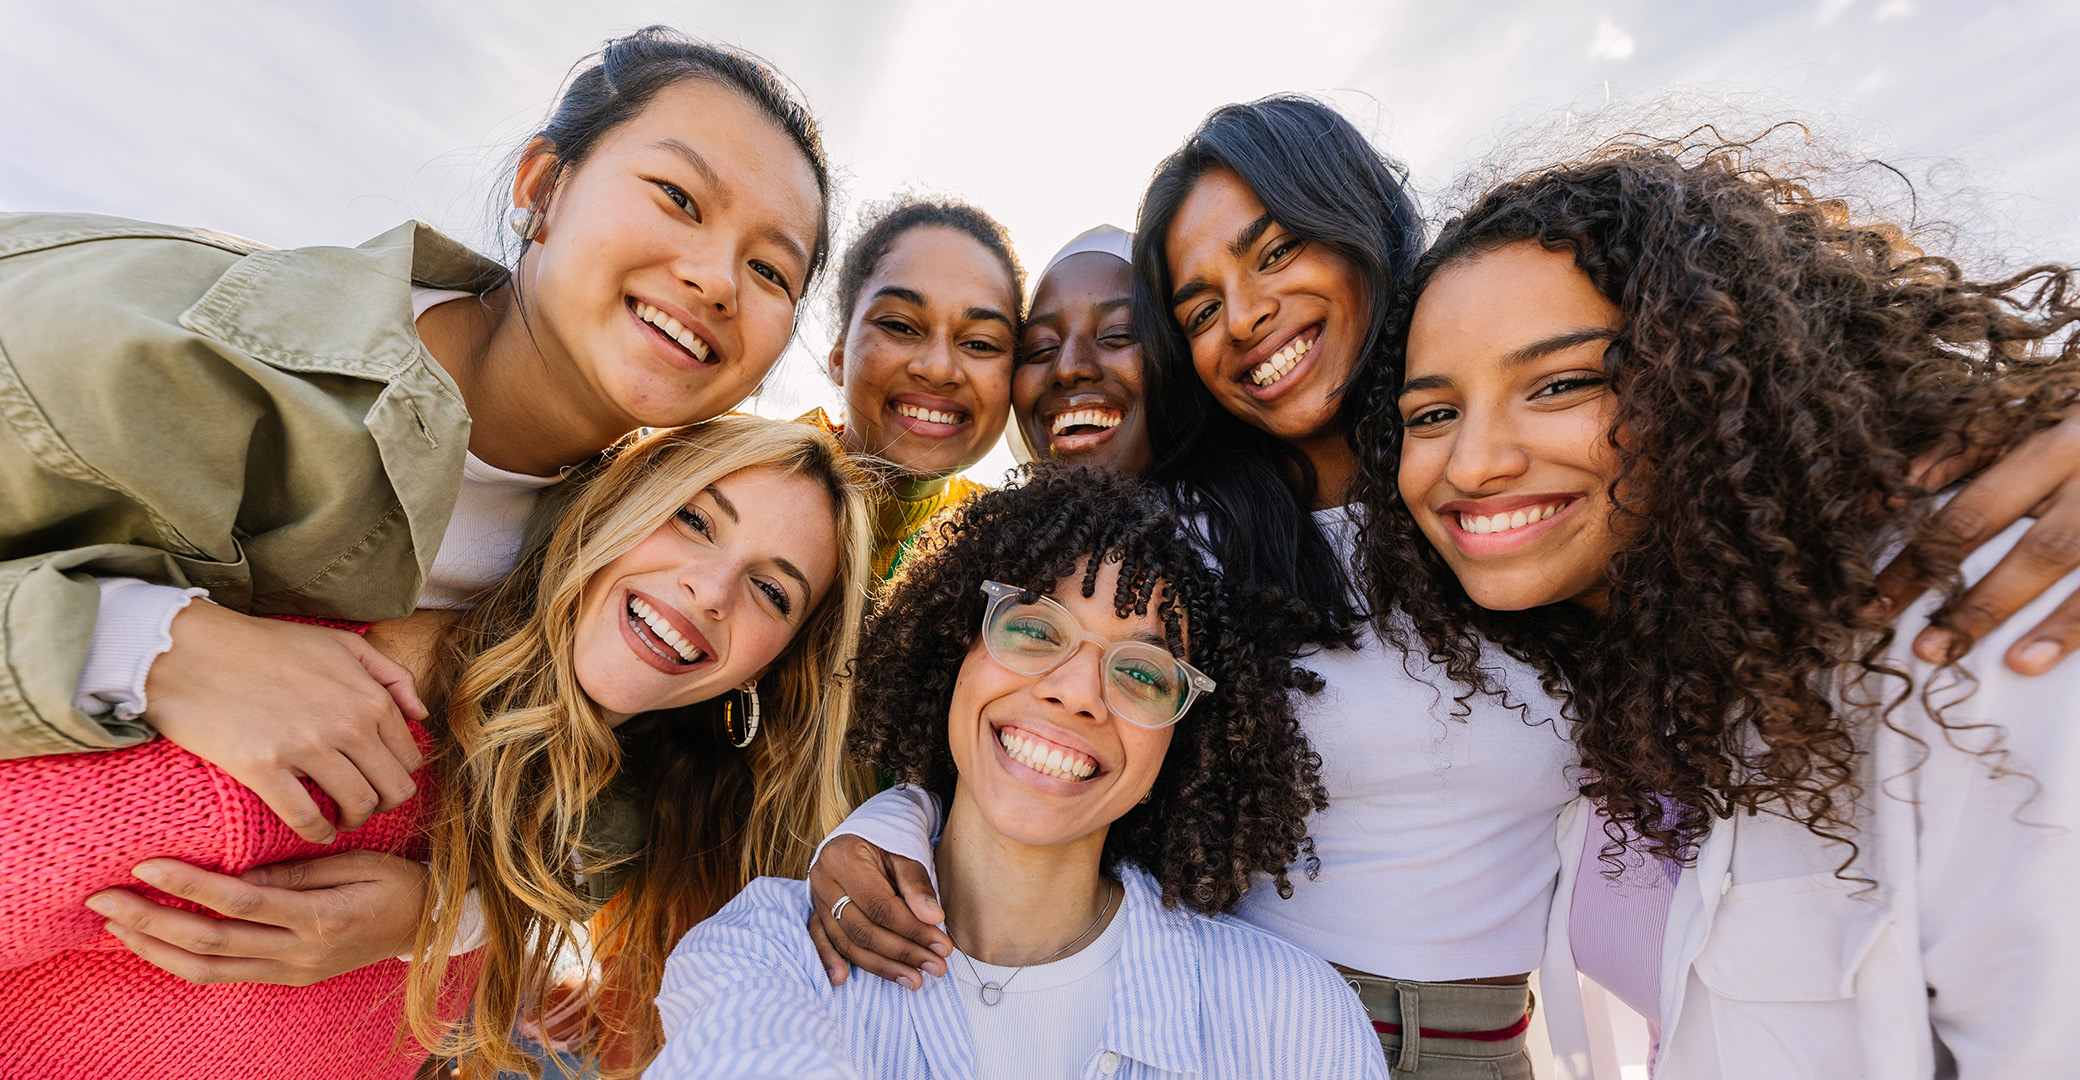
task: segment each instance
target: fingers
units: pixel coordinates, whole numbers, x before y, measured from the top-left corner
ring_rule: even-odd
[[[233,919],[279,927],[290,926],[290,920],[264,889],[239,877],[212,872],[175,859],[161,858],[145,861],[134,868],[133,873],[138,879],[170,895],[194,902]],[[148,927],[137,926],[158,937],[168,937]],[[183,944],[194,951],[214,952],[219,950],[197,948]],[[222,920],[209,919],[212,924]]]
[[[1932,627],[1922,633],[1915,641],[1915,654],[1927,662],[1938,663],[1960,656],[1974,641],[2005,622],[2080,566],[2080,481],[2048,498],[2022,537],[1991,571],[1974,584],[1947,610],[1951,629]],[[2033,632],[2024,638],[2033,646],[2040,643],[2047,635]],[[2043,650],[2033,650],[2032,659],[2058,660]]]
[[[379,741],[354,744],[345,750],[347,760],[359,775],[363,786],[368,787],[377,800],[371,809],[371,813],[381,813],[396,809],[410,799],[417,789],[408,767],[396,755],[386,733]],[[354,828],[359,825],[346,825],[343,819],[343,827]],[[404,736],[409,742],[409,735],[407,731]]]
[[[255,886],[294,891],[308,891],[357,884],[395,876],[406,881],[427,874],[425,866],[414,861],[378,852],[362,850],[324,857],[258,866],[239,875],[240,880]]]
[[[430,713],[417,694],[414,679],[408,670],[373,647],[358,635],[347,634],[347,646],[371,676],[389,692],[402,716],[414,721],[424,721]],[[416,749],[408,739],[406,745],[411,748],[411,757],[400,754],[400,760],[409,761],[408,768],[415,772],[420,766]]]
[[[330,845],[336,837],[337,829],[321,812],[308,792],[291,773],[278,768],[256,775],[228,769],[230,775],[251,790],[298,836],[313,843]]]
[[[2023,675],[2040,675],[2050,670],[2080,647],[2080,592],[2068,597],[2047,617],[2009,649],[2005,661],[2010,668]]]
[[[145,961],[191,983],[204,984],[236,982],[282,982],[283,966],[274,961],[235,956],[219,956],[198,954],[111,919],[105,928],[128,949]],[[303,981],[291,985],[307,985]]]
[[[812,881],[811,894],[817,908],[813,918],[829,944],[849,965],[912,989],[920,989],[924,974],[945,975],[945,961],[928,948],[885,927],[890,921],[915,926],[907,906],[878,871],[878,861],[867,875],[857,875],[857,888],[846,886],[836,874],[826,879],[831,883],[824,886]],[[829,910],[841,895],[852,898],[834,920]],[[833,848],[827,848],[819,866],[829,861],[857,862],[851,858],[832,860]]]
[[[248,958],[268,956],[294,945],[295,936],[288,930],[251,922],[216,918],[155,903],[125,889],[109,889],[88,898],[85,906],[108,919],[111,927],[121,927],[136,938],[148,938],[191,955]],[[133,937],[117,936],[130,945]]]
[[[849,974],[850,966],[841,953],[832,945],[819,920],[813,914],[806,926],[816,948],[820,960],[833,987],[842,985]]]
[[[362,768],[352,759],[341,753],[322,754],[304,766],[304,774],[331,798],[337,808],[337,828],[341,831],[350,831],[360,828],[381,805],[381,797],[371,785]]]
[[[916,861],[898,856],[884,854],[884,862],[897,889],[904,901],[909,913],[919,924],[920,932],[909,936],[941,956],[951,955],[951,941],[937,926],[946,919],[927,871]]]
[[[1911,462],[1908,477],[1910,483],[1925,492],[1938,491],[1962,479],[1976,469],[1988,463],[1991,453],[1984,449],[1969,448],[1956,433],[1946,433],[1928,450],[1919,455]]]

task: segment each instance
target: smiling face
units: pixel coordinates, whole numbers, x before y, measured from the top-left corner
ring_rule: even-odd
[[[570,404],[610,437],[642,426],[674,426],[707,419],[732,409],[758,386],[786,347],[823,212],[812,167],[791,139],[740,93],[706,80],[688,79],[662,89],[640,112],[601,138],[588,157],[556,182],[540,230],[522,258],[519,276],[532,332]],[[557,163],[552,154],[536,152],[524,163],[516,189],[516,205],[540,206]]]
[[[1097,466],[1130,475],[1145,474],[1153,460],[1143,412],[1143,366],[1140,348],[1129,330],[1130,265],[1105,252],[1084,252],[1062,259],[1038,285],[1022,337],[1012,383],[1012,411],[1029,444],[1053,460]]]
[[[1518,610],[1569,600],[1600,607],[1610,560],[1618,547],[1608,490],[1618,462],[1610,441],[1617,402],[1610,390],[1604,355],[1623,324],[1622,313],[1575,264],[1571,253],[1549,251],[1534,241],[1521,241],[1450,265],[1436,274],[1418,301],[1409,331],[1407,377],[1398,404],[1406,429],[1399,467],[1399,491],[1422,531],[1448,562],[1475,603],[1494,610]]]
[[[846,449],[885,458],[913,477],[932,478],[959,472],[980,460],[1001,435],[1008,414],[1017,289],[1005,266],[983,245],[957,229],[924,225],[897,236],[862,285],[850,321],[831,355],[831,377],[844,391]]]
[[[1306,241],[1272,218],[1256,195],[1234,171],[1217,167],[1203,174],[1181,204],[1167,232],[1164,251],[1172,283],[1170,312],[1188,341],[1196,373],[1225,411],[1292,444],[1341,436],[1336,418],[1340,388],[1351,374],[1371,316],[1360,272],[1350,261],[1321,243]]]
[[[584,590],[575,644],[575,671],[583,691],[617,723],[635,714],[705,701],[757,678],[778,657],[834,585],[838,560],[837,520],[828,493],[808,477],[761,469],[738,471],[716,481],[635,546],[595,573]]]
[[[953,813],[966,817],[971,807],[998,834],[1021,845],[1048,846],[1082,839],[1103,830],[1126,813],[1152,788],[1176,728],[1139,728],[1111,713],[1105,701],[1101,649],[1087,641],[1064,664],[1041,676],[1020,675],[994,660],[978,633],[963,662],[950,700],[948,736],[958,775]],[[1109,641],[1146,640],[1164,649],[1164,625],[1155,613],[1125,618],[1115,615],[1112,600],[1118,577],[1117,563],[1100,568],[1093,597],[1081,596],[1082,570],[1069,574],[1050,596],[1068,610],[1085,631]]]

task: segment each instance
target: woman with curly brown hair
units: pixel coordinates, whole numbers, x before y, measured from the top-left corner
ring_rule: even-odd
[[[1038,467],[1022,486],[976,497],[927,533],[869,626],[858,665],[853,749],[862,758],[949,803],[932,861],[943,892],[953,975],[916,994],[883,980],[855,979],[834,988],[802,927],[812,906],[830,906],[839,922],[860,917],[847,896],[813,896],[806,882],[764,878],[688,936],[671,957],[659,1006],[671,1034],[652,1076],[1074,1077],[1083,1075],[1384,1077],[1384,1069],[1356,998],[1328,965],[1265,931],[1212,915],[1232,909],[1257,874],[1287,892],[1286,866],[1309,856],[1304,820],[1325,801],[1314,760],[1295,722],[1287,690],[1313,680],[1284,660],[1284,614],[1236,607],[1171,514],[1139,483],[1094,470]]]
[[[1933,519],[1943,496],[1918,484],[1911,463],[1952,436],[1974,450],[2003,451],[2055,423],[2080,397],[2080,278],[2057,265],[1985,283],[1757,162],[1745,146],[1674,142],[1617,147],[1501,185],[1451,224],[1416,269],[1406,323],[1405,379],[1366,421],[1372,575],[1404,583],[1396,597],[1429,652],[1469,688],[1493,692],[1502,653],[1534,664],[1570,707],[1589,802],[1562,818],[1563,877],[1546,965],[1579,968],[1657,1023],[1661,1077],[2052,1076],[2080,1069],[2080,1037],[2057,1003],[2080,958],[2080,928],[2063,912],[2080,886],[2080,672],[2024,679],[1980,653],[1928,663],[1906,645],[1924,627],[1953,628],[1932,600],[1899,616],[1880,602],[1880,566],[1902,547],[1942,597],[1954,598],[2015,546],[2026,526],[2012,527],[1968,559]],[[1547,976],[1547,1005],[1563,1067],[1587,1075],[1574,980]],[[2019,620],[2024,626],[2080,585],[2072,574]]]

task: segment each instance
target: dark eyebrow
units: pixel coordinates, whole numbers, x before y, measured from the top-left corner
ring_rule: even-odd
[[[1237,259],[1242,258],[1270,226],[1274,220],[1272,214],[1267,211],[1239,232],[1228,246],[1228,252]]]
[[[718,193],[726,197],[726,187],[722,183],[719,176],[701,154],[692,147],[679,139],[669,137],[659,140],[654,146],[670,152],[683,159],[700,174],[706,183],[718,189]]]
[[[1591,342],[1615,340],[1617,330],[1609,328],[1582,328],[1557,334],[1517,349],[1505,355],[1501,362],[1505,369],[1514,368],[1547,356]],[[1405,381],[1396,398],[1449,386],[1453,382],[1447,374],[1436,374]]]
[[[732,501],[728,499],[720,488],[712,485],[706,491],[714,500],[722,511],[734,522],[740,522],[741,518]]]
[[[802,585],[805,597],[813,599],[813,587],[805,575],[790,561],[781,557],[775,557],[772,562],[783,572],[797,580]]]
[[[964,317],[968,320],[994,320],[1002,323],[1008,328],[1015,330],[1016,326],[1010,318],[1003,313],[994,309],[979,307],[969,307],[964,313]]]
[[[762,238],[781,247],[800,265],[808,266],[810,259],[807,251],[798,239],[777,227],[765,229],[761,234]]]
[[[1172,295],[1168,305],[1174,309],[1199,294],[1211,290],[1211,284],[1204,277],[1196,277],[1181,285]]]
[[[886,286],[876,291],[871,300],[877,300],[883,297],[893,297],[919,307],[927,307],[924,295],[914,290],[896,286]]]
[[[1141,631],[1132,635],[1130,639],[1152,645],[1165,651],[1169,651],[1170,647],[1164,636],[1150,631]]]

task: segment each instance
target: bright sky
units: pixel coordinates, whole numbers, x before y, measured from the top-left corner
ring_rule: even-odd
[[[2015,254],[2080,259],[2080,139],[2071,134],[2070,43],[2080,39],[2080,5],[2067,0],[1743,0],[1736,2],[1509,0],[1454,5],[1425,0],[1200,0],[1194,3],[1064,0],[1012,4],[882,0],[716,2],[371,0],[288,4],[258,0],[0,0],[0,209],[87,210],[220,228],[277,245],[354,244],[413,216],[480,243],[504,202],[491,192],[498,164],[542,116],[571,64],[609,35],[655,21],[754,50],[798,82],[821,119],[843,185],[841,213],[906,187],[967,197],[1006,223],[1030,271],[1071,235],[1106,220],[1129,228],[1145,177],[1212,107],[1288,89],[1327,94],[1433,192],[1524,124],[1681,88],[1766,103],[1768,115],[1794,114],[1906,167],[1966,230]],[[755,408],[779,416],[836,399],[820,369],[832,332],[820,303]],[[999,449],[984,478],[1010,459]]]

